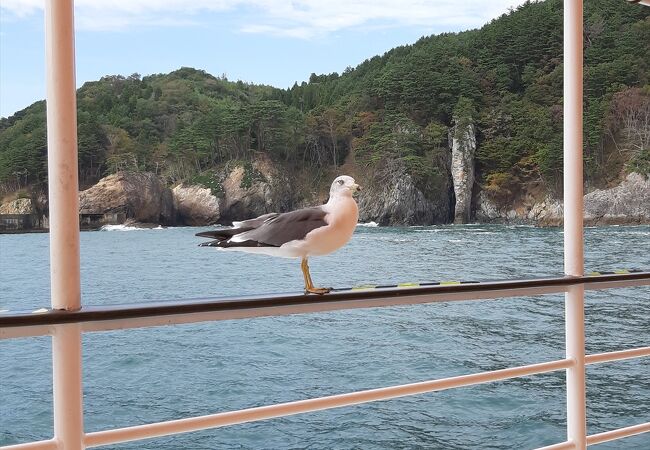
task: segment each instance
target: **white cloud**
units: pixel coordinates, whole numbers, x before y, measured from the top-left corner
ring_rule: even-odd
[[[116,30],[142,26],[188,26],[208,23],[207,14],[241,10],[242,20],[248,23],[240,28],[241,32],[278,35],[299,38],[308,38],[355,27],[372,26],[379,23],[385,26],[409,26],[467,28],[477,27],[504,12],[510,7],[522,3],[522,0],[433,0],[229,0],[76,0],[75,5],[77,27],[86,30]],[[18,18],[27,17],[43,9],[45,0],[2,0],[0,7],[4,13],[8,13]]]

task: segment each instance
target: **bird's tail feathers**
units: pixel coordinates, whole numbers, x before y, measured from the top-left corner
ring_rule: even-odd
[[[203,246],[225,248],[248,247],[274,247],[270,245],[251,240],[247,240],[240,242],[231,242],[227,239],[218,239],[210,241],[201,243],[200,242],[199,246]]]
[[[243,228],[224,228],[196,233],[196,236],[219,240],[228,239],[233,236],[240,233],[250,230],[250,228],[247,227]]]

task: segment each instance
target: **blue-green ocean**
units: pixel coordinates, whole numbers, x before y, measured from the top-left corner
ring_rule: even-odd
[[[564,358],[564,306],[562,294],[531,297],[345,311],[91,333],[83,335],[83,360],[85,428],[88,432],[457,375]],[[109,448],[124,449],[528,449],[565,440],[565,401],[563,371],[482,385],[120,445]],[[562,274],[562,229],[488,225],[395,228],[359,227],[348,246],[331,255],[310,260],[316,285],[339,287],[421,281],[506,279]],[[197,247],[196,228],[136,230],[118,227],[111,231],[87,232],[81,234],[83,304],[91,305],[138,303],[171,299],[298,291],[303,287],[298,261]],[[50,337],[0,340],[0,446],[52,437],[51,348]],[[650,421],[650,357],[587,367],[588,427],[589,434]],[[586,292],[586,348],[591,353],[650,345],[650,287]],[[33,309],[49,305],[48,234],[0,235],[0,309]],[[586,228],[586,270],[650,269],[650,226]],[[598,446],[603,449],[650,449],[650,433]]]

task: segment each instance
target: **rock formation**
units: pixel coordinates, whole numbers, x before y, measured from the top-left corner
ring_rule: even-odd
[[[7,202],[0,205],[0,214],[31,214],[35,213],[35,209],[32,200],[29,198],[19,198],[12,201]]]
[[[466,115],[466,111],[464,116],[460,118],[455,117],[455,125],[450,132],[451,151],[452,155],[451,162],[451,174],[455,197],[454,223],[467,223],[471,221],[472,205],[472,194],[475,177],[474,170],[474,158],[476,150],[476,137],[475,128],[470,117]]]
[[[326,200],[326,193],[315,191],[306,196],[298,193],[306,190],[292,188],[293,180],[281,175],[279,170],[267,160],[228,167],[214,175],[219,182],[211,189],[202,186],[182,184],[170,191],[154,173],[121,172],[106,177],[90,188],[80,193],[80,214],[99,217],[81,218],[92,221],[121,220],[168,225],[181,224],[198,226],[244,219],[270,212],[281,212],[304,206],[314,205]],[[359,198],[360,220],[364,222],[374,221],[382,225],[425,225],[448,222],[454,213],[451,192],[451,176],[444,174],[436,188],[423,188],[398,165],[393,165],[392,169],[377,173],[357,176],[364,189]],[[617,187],[595,190],[584,196],[585,225],[628,224],[650,224],[650,178],[645,174],[631,173]],[[474,196],[476,221],[489,222],[557,226],[562,224],[562,202],[548,194],[545,188],[531,185],[515,197],[493,198],[484,190]],[[22,198],[0,204],[0,214],[34,214],[39,216],[46,206],[46,200]],[[457,200],[456,219],[466,221],[469,217],[466,208],[470,201],[460,195],[458,188],[463,185],[465,194],[471,191],[466,171],[462,166],[456,173],[465,172],[463,177],[454,176]]]
[[[381,225],[427,225],[448,222],[450,216],[451,204],[448,192],[448,185],[439,192],[426,194],[417,187],[411,177],[404,172],[394,172],[387,177],[367,186],[363,186],[364,189],[358,199],[360,218],[361,222],[374,221]]]
[[[476,139],[474,127],[471,123],[467,124],[459,124],[454,127],[451,134],[452,149],[451,172],[456,202],[454,213],[454,223],[468,223],[471,219],[471,208],[472,190],[474,182],[474,157],[476,149]]]
[[[609,189],[596,190],[587,194],[584,198],[585,220],[587,224],[593,225],[616,224],[628,224],[633,223],[646,224],[650,223],[650,177],[639,173],[629,173],[620,185]]]
[[[220,222],[227,223],[232,221],[245,219],[271,212],[279,212],[286,211],[293,206],[295,194],[292,194],[288,180],[280,175],[274,165],[268,160],[261,159],[252,163],[235,166],[224,174],[224,178],[222,182],[223,196],[220,206]]]
[[[172,190],[174,206],[176,212],[180,223],[192,226],[199,226],[217,223],[220,217],[220,200],[214,195],[210,189],[201,186],[191,185],[187,186],[182,184],[177,186]]]
[[[544,226],[558,226],[562,224],[563,210],[562,202],[547,195],[542,200],[537,200],[532,197],[527,197],[518,201],[514,204],[500,205],[486,194],[484,190],[477,195],[475,217],[480,222],[508,223],[517,224],[530,224]]]
[[[154,173],[125,172],[118,172],[102,179],[95,185],[79,194],[80,208],[80,214],[94,214],[123,213],[127,219],[145,223],[157,223],[165,225],[174,225],[174,217],[172,193]]]
[[[221,210],[223,218],[228,221],[235,220],[240,220],[267,213],[272,212],[271,186],[263,176],[259,176],[251,170],[247,171],[245,167],[237,166],[227,175],[222,184],[224,192],[224,196]]]
[[[630,173],[619,185],[608,189],[601,189],[592,191],[584,196],[584,222],[586,226],[616,224],[650,224],[650,178],[642,174],[636,173]],[[563,206],[561,200],[547,196],[541,200],[535,200],[531,197],[522,199],[508,205],[499,205],[482,191],[477,197],[477,202],[475,215],[478,221],[529,224],[543,226],[558,226],[562,224],[563,218]]]

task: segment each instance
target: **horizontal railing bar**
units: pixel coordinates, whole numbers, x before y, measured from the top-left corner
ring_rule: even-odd
[[[627,437],[648,432],[650,432],[650,422],[646,422],[641,424],[618,429],[587,436],[587,445],[593,445]]]
[[[531,297],[565,292],[569,288],[565,286],[543,286],[526,288],[453,293],[419,294],[415,293],[399,297],[394,297],[326,302],[320,302],[318,298],[311,297],[311,301],[294,305],[264,307],[227,311],[217,311],[201,313],[155,316],[116,320],[111,320],[87,322],[82,325],[82,331],[87,332],[106,331],[120,329],[202,322],[277,316],[369,308],[403,306],[461,301],[490,300],[512,297]],[[650,284],[649,280],[626,280],[614,282],[589,284],[595,289],[603,289],[644,286]],[[3,330],[0,326],[0,339],[3,338]]]
[[[6,446],[0,447],[0,450],[58,450],[58,445],[56,440],[52,439],[50,440],[37,441],[26,443],[21,444],[17,444]]]
[[[111,319],[82,322],[82,331],[89,332],[134,328],[239,319],[278,316],[367,308],[415,305],[442,302],[465,301],[495,299],[506,297],[527,297],[566,292],[567,288],[555,286],[478,292],[442,294],[415,294],[398,297],[321,302],[322,297],[309,296],[309,301],[293,304],[242,309],[156,315],[115,319]],[[52,334],[57,325],[46,325],[0,327],[0,339],[4,339],[45,335]],[[630,283],[639,283],[639,281],[626,281],[625,288]]]
[[[572,367],[576,361],[569,359],[554,361],[453,377],[342,394],[259,407],[195,417],[110,430],[88,433],[85,438],[85,447],[93,447],[206,429],[257,421],[280,417],[359,404],[472,385],[549,372]]]
[[[622,360],[647,356],[650,356],[650,347],[641,347],[632,349],[587,355],[585,357],[585,365]]]
[[[376,289],[368,291],[351,291],[357,294],[374,293],[372,298],[342,299],[339,292],[321,296],[308,296],[296,294],[287,296],[270,295],[252,298],[224,299],[203,299],[141,304],[98,307],[86,307],[80,311],[50,311],[34,313],[10,313],[0,316],[0,339],[47,335],[53,333],[51,323],[83,321],[82,331],[87,332],[188,323],[319,312],[364,308],[421,304],[443,302],[490,299],[505,297],[526,297],[565,292],[568,288],[566,283],[580,283],[584,279],[589,280],[584,289],[603,289],[650,285],[650,272],[640,272],[631,274],[590,277],[522,280],[481,283],[469,285],[449,285],[393,289]],[[462,287],[466,290],[470,285],[472,290],[468,292],[453,292],[457,288]],[[534,286],[519,288],[512,288],[513,283]],[[29,325],[29,330],[25,322],[39,321],[42,325]],[[488,284],[491,288],[485,289],[476,288]],[[504,285],[509,287],[496,288]]]
[[[561,443],[553,444],[551,445],[538,448],[535,450],[571,450],[576,449],[576,444],[572,441],[566,441]]]
[[[0,314],[0,330],[12,327],[62,324],[162,316],[168,316],[215,312],[232,312],[263,309],[267,308],[311,306],[310,311],[321,310],[347,309],[352,302],[368,302],[368,307],[401,304],[406,304],[400,299],[417,297],[421,300],[410,300],[409,303],[445,301],[479,298],[484,294],[488,299],[490,293],[498,292],[500,296],[517,296],[524,289],[551,288],[558,288],[556,292],[564,292],[566,287],[583,283],[588,290],[590,284],[615,283],[619,284],[605,287],[624,287],[629,285],[650,284],[650,272],[635,272],[631,273],[576,277],[564,277],[494,281],[460,284],[439,284],[441,285],[361,290],[339,290],[323,296],[296,294],[267,295],[251,297],[204,299],[137,304],[105,306],[89,306],[77,311],[48,310],[43,312],[11,312]],[[320,308],[313,309],[313,304],[320,304]],[[433,297],[427,301],[420,297]],[[382,303],[372,303],[381,299]],[[385,302],[391,298],[394,302]]]
[[[57,325],[35,325],[33,326],[28,326],[6,327],[7,328],[0,327],[0,340],[6,339],[21,338],[44,336],[52,335]]]

